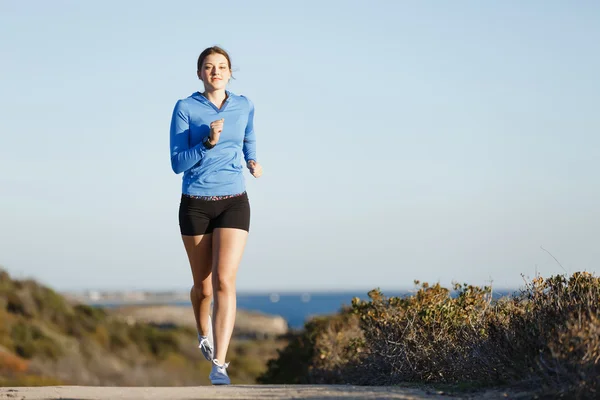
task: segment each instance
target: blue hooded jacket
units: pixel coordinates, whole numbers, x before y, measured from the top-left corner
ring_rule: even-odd
[[[250,160],[256,160],[256,137],[253,126],[254,112],[254,105],[247,97],[227,91],[227,98],[220,110],[198,91],[188,97],[177,101],[173,111],[170,129],[170,149],[172,170],[177,174],[183,173],[182,184],[182,193],[197,196],[215,196],[237,194],[245,191],[245,180],[243,174],[244,165]],[[208,150],[202,142],[210,135],[210,123],[224,117],[223,129],[218,142],[214,148]],[[242,158],[246,162],[242,166]]]

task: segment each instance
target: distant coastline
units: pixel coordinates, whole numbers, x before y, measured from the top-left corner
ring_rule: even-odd
[[[368,300],[368,291],[338,292],[303,292],[259,293],[238,294],[237,299],[238,309],[273,316],[279,316],[284,318],[291,329],[301,329],[306,321],[313,317],[333,314],[337,312],[344,306],[349,306],[353,298],[357,297],[363,300]],[[188,293],[177,291],[164,291],[160,292],[144,291],[87,291],[78,293],[65,293],[64,296],[74,301],[98,307],[113,308],[124,306],[178,306],[187,307],[191,306]],[[387,297],[398,296],[404,296],[412,292],[408,290],[384,293]],[[506,291],[494,291],[494,297],[501,297],[512,292]]]
[[[237,297],[237,305],[239,310],[262,313],[266,315],[283,317],[291,329],[301,329],[306,321],[312,317],[336,313],[345,305],[350,305],[352,298],[357,297],[364,299],[368,299],[368,292],[341,292],[337,293],[317,292],[274,293],[250,294],[239,293]],[[69,300],[97,307],[110,308],[116,308],[126,306],[176,306],[187,307],[191,306],[189,293],[173,291],[154,292],[150,291],[87,291],[78,293],[62,293]],[[409,292],[397,292],[389,295],[403,295]]]
[[[189,292],[176,290],[170,291],[136,290],[83,290],[81,291],[62,291],[61,295],[72,301],[93,305],[101,305],[105,306],[122,305],[180,304],[185,303],[190,304]],[[276,304],[282,298],[296,298],[305,303],[315,300],[333,296],[339,298],[347,298],[349,303],[354,296],[363,299],[368,299],[368,290],[351,290],[329,291],[320,290],[318,291],[274,291],[252,292],[238,292],[238,299],[251,298],[264,298]],[[388,297],[409,295],[413,290],[407,290],[382,291]],[[500,297],[511,294],[517,289],[501,289],[493,291],[493,297]]]

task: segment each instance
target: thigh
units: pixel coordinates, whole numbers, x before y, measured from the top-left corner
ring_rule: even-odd
[[[204,235],[200,235],[190,236],[182,235],[182,238],[190,264],[194,283],[194,286],[199,289],[202,289],[204,285],[211,285],[212,261],[212,234],[206,234]]]
[[[215,228],[212,242],[213,270],[219,283],[233,283],[244,251],[248,235],[248,231],[236,228]]]
[[[212,203],[200,200],[182,196],[179,211],[179,221],[182,238],[190,264],[193,276],[194,286],[200,289],[211,282],[212,260],[212,248],[211,219],[215,213],[214,207]]]

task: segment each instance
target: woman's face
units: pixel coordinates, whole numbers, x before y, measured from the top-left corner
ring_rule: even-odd
[[[204,84],[206,90],[211,90],[224,89],[229,81],[231,76],[231,72],[226,57],[221,54],[214,53],[207,56],[204,60],[200,71],[198,71],[198,75]]]

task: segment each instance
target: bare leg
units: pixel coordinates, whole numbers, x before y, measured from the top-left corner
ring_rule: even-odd
[[[213,294],[211,276],[212,262],[212,234],[205,235],[191,236],[182,236],[184,244],[190,264],[194,283],[190,291],[190,299],[192,304],[198,332],[202,335],[207,336],[210,328],[208,320],[210,312],[210,306]]]
[[[213,233],[213,274],[212,278],[215,297],[213,315],[213,330],[215,358],[220,364],[226,363],[226,356],[234,326],[236,313],[236,278],[238,267],[242,257],[246,243],[248,232],[244,230],[232,228],[216,228]]]

